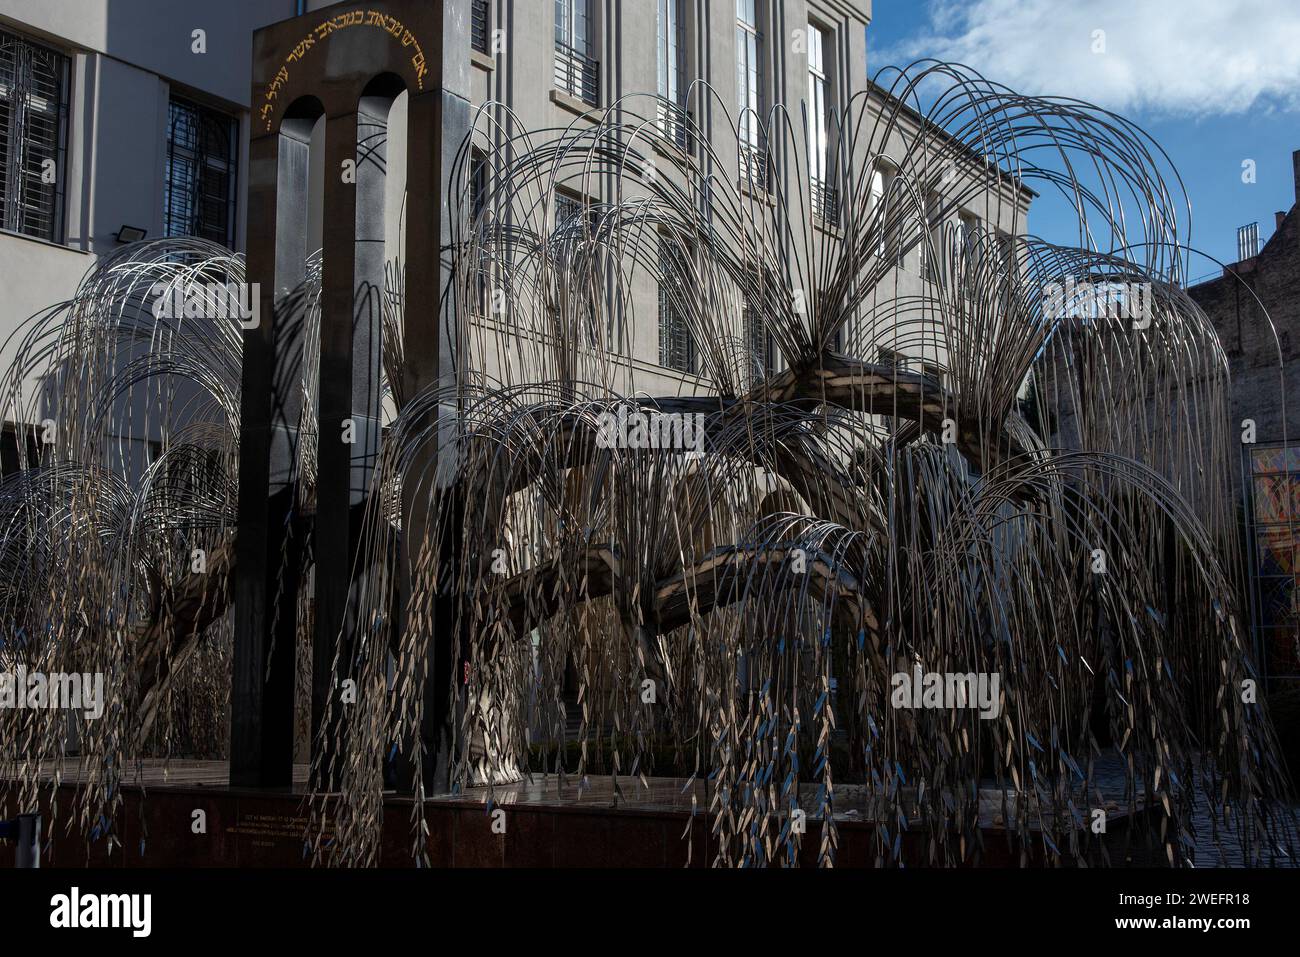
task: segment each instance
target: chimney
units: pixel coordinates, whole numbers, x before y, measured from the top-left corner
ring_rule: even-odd
[[[1296,203],[1300,205],[1300,150],[1295,150],[1292,155],[1294,180]]]
[[[1287,214],[1283,211],[1275,211],[1275,230],[1280,229]]]

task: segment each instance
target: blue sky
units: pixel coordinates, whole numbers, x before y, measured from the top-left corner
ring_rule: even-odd
[[[1182,179],[1192,206],[1190,244],[1228,263],[1236,259],[1236,227],[1258,221],[1262,244],[1274,231],[1274,211],[1288,211],[1295,201],[1291,153],[1300,147],[1300,3],[1295,0],[875,0],[868,35],[868,74],[924,55],[964,63],[1021,93],[1070,95],[1120,113],[1146,130],[1166,151]],[[1077,245],[1077,222],[1066,205],[1045,197],[1031,210],[1029,231],[1051,241]],[[1191,264],[1192,279],[1218,270],[1212,262],[1195,256]],[[1255,160],[1255,183],[1242,182],[1242,162]],[[1100,57],[1093,49],[1097,30],[1104,30],[1105,50]]]

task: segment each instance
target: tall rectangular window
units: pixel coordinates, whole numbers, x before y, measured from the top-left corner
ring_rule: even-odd
[[[753,387],[768,377],[775,370],[770,339],[764,322],[757,312],[749,303],[745,302],[742,309],[742,320],[744,339],[748,356],[748,386]]]
[[[471,7],[471,14],[470,33],[472,49],[483,54],[489,54],[490,22],[490,13],[489,0],[472,0]]]
[[[481,228],[480,221],[487,201],[488,173],[487,158],[483,152],[476,148],[471,153],[469,186],[470,202],[470,212],[476,226]],[[480,316],[487,315],[490,308],[491,258],[487,248],[480,247],[480,258],[476,277],[477,305]]]
[[[957,239],[959,249],[964,260],[973,264],[978,264],[981,251],[979,239],[980,228],[978,217],[962,210],[959,214]]]
[[[599,92],[599,63],[592,55],[591,19],[589,13],[589,0],[555,0],[555,83],[556,87],[590,105],[597,105]]]
[[[658,124],[665,135],[683,149],[688,148],[686,120],[686,80],[685,67],[686,47],[682,0],[658,0],[657,31],[657,83],[660,98]]]
[[[488,181],[487,157],[480,149],[474,148],[471,155],[470,178],[470,201],[471,213],[476,219],[480,216],[486,204]]]
[[[827,72],[827,31],[812,23],[808,23],[808,99],[806,113],[810,191],[814,214],[824,221],[833,222],[838,220],[838,203],[834,187],[831,181],[831,160],[828,130],[830,123],[831,98]]]
[[[664,237],[659,243],[659,271],[658,302],[659,334],[659,364],[663,367],[689,373],[695,372],[695,345],[685,318],[683,307],[688,278],[686,253]]]
[[[921,239],[918,249],[920,273],[923,277],[937,280],[939,276],[939,263],[940,249],[943,238],[943,227],[939,220],[940,200],[937,194],[931,192],[927,194],[920,225],[920,235]]]
[[[874,164],[870,188],[871,215],[880,232],[877,247],[877,254],[882,257],[890,254],[899,269],[905,266],[906,255],[904,231],[897,222],[899,210],[896,206],[894,187],[897,174],[893,167],[882,160]]]
[[[164,234],[168,236],[196,236],[230,247],[234,245],[236,178],[237,121],[230,116],[174,96],[170,102],[167,138],[166,177],[164,187]]]
[[[886,248],[886,209],[884,208],[886,180],[886,171],[878,164],[873,167],[870,182],[870,212],[871,222],[878,231],[877,256],[883,256]]]
[[[63,202],[67,103],[69,83],[69,58],[55,50],[0,30],[0,214],[0,228],[54,242],[63,241]]]
[[[759,188],[766,188],[766,156],[761,124],[764,110],[764,94],[763,45],[758,16],[760,0],[736,0],[737,21],[736,26],[737,70],[740,146],[740,164],[742,179]]]

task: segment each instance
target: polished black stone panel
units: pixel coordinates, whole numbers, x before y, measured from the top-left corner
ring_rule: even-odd
[[[381,299],[384,287],[386,127],[394,98],[407,93],[406,302],[403,383],[405,395],[452,379],[449,343],[457,321],[452,311],[432,308],[448,279],[438,251],[451,230],[442,205],[454,153],[468,130],[468,3],[378,0],[361,8],[342,3],[265,27],[254,35],[247,278],[261,287],[263,324],[245,333],[232,697],[231,780],[237,786],[289,788],[292,782],[293,653],[300,580],[295,571],[311,534],[315,563],[315,633],[312,669],[313,731],[324,721],[336,641],[342,637],[342,662],[358,627],[349,589],[359,542],[357,522],[375,461],[380,431]],[[310,155],[313,125],[322,117],[325,123],[317,494],[313,516],[294,513],[301,397],[297,386],[303,362],[302,303],[294,293],[304,277]],[[448,640],[435,645],[430,671],[429,767],[444,767],[452,703],[433,689],[443,686],[454,650]],[[417,490],[406,490],[403,527],[416,539],[428,520]],[[455,634],[454,622],[439,623],[438,634]],[[343,442],[345,422],[355,442]]]

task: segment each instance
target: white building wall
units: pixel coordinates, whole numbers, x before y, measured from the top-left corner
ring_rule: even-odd
[[[0,0],[0,26],[56,47],[73,57],[65,186],[65,240],[62,246],[0,232],[0,341],[33,313],[70,296],[96,257],[115,250],[117,229],[126,224],[145,228],[152,238],[162,234],[168,98],[173,90],[236,116],[240,122],[236,247],[243,249],[252,31],[261,25],[295,15],[297,0],[228,0],[220,4],[175,3],[170,0],[59,0],[39,5],[24,0]],[[490,28],[501,31],[501,50],[487,57],[474,53],[470,85],[475,106],[494,99],[510,107],[528,129],[555,128],[590,122],[579,115],[588,108],[555,88],[553,77],[554,0],[490,0]],[[796,31],[806,32],[810,17],[829,32],[826,59],[836,110],[867,86],[866,32],[871,3],[845,0],[758,0],[764,38],[766,104],[783,103],[793,122],[801,122],[800,105],[807,95],[807,45],[797,43]],[[687,82],[697,76],[712,84],[721,101],[692,102],[699,120],[711,133],[720,158],[716,175],[733,176],[737,167],[731,123],[737,106],[735,3],[687,0]],[[652,0],[591,0],[593,51],[600,63],[602,109],[624,94],[656,91],[656,3]],[[662,394],[698,391],[702,379],[658,367],[657,290],[644,275],[636,285],[627,388]],[[918,259],[914,251],[898,276],[898,293],[906,295],[922,291]],[[794,190],[795,163],[787,154],[779,162],[787,191]],[[612,199],[612,176],[590,184],[594,199]],[[390,174],[403,179],[402,150],[390,148]],[[400,103],[390,135],[399,146],[404,134]],[[193,30],[206,30],[206,53],[193,53]],[[322,211],[315,209],[309,227],[318,234]],[[321,0],[307,0],[309,11],[329,5]]]
[[[0,355],[4,367],[13,360],[13,334],[31,315],[72,297],[82,277],[100,257],[118,249],[116,234],[123,225],[144,228],[151,239],[162,235],[168,104],[172,91],[237,118],[241,137],[237,161],[235,243],[242,250],[245,218],[243,181],[247,173],[247,139],[253,30],[296,13],[296,0],[224,0],[220,3],[201,4],[171,0],[0,0],[0,28],[62,52],[70,58],[65,166],[60,172],[64,192],[63,241],[57,243],[0,230],[0,343],[9,343]],[[206,53],[194,52],[194,30],[205,30]]]

